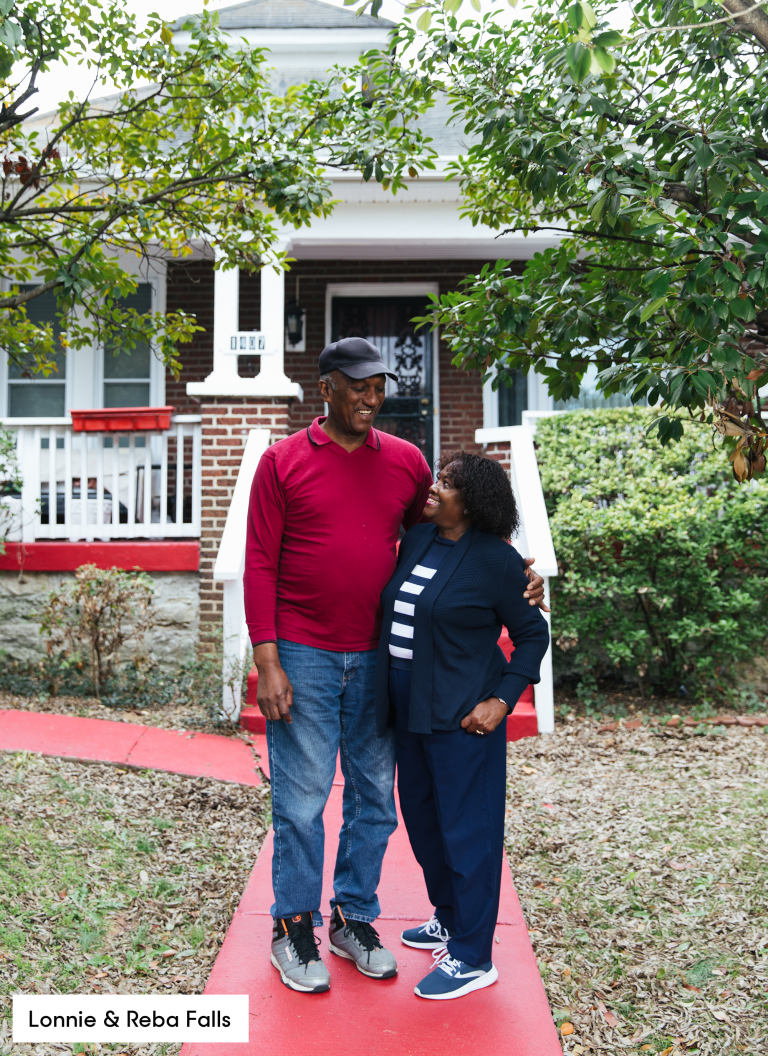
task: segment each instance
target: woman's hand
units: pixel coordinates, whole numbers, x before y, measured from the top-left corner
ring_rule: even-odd
[[[490,734],[508,716],[508,706],[497,697],[492,697],[477,704],[473,710],[461,720],[461,725],[468,733],[479,734]]]

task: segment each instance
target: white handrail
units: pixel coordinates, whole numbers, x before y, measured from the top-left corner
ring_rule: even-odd
[[[222,716],[232,722],[238,722],[241,708],[241,685],[250,644],[244,609],[243,579],[248,513],[252,482],[260,458],[269,446],[271,434],[267,429],[254,429],[249,432],[213,571],[213,580],[223,582],[223,675]]]
[[[534,569],[545,579],[545,601],[549,605],[549,578],[558,574],[557,562],[533,442],[533,430],[527,425],[476,429],[475,442],[479,444],[510,444],[509,473],[521,523],[519,533],[512,543],[523,557],[535,557]],[[541,665],[539,683],[534,688],[538,730],[542,733],[554,732],[554,693],[552,663],[552,640]],[[551,616],[544,612],[546,618],[551,630]]]

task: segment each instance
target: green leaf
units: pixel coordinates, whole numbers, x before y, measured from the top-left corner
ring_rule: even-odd
[[[584,14],[584,20],[588,28],[592,29],[596,24],[597,20],[594,12],[590,4],[585,0],[580,0],[582,10]]]
[[[696,161],[700,168],[706,169],[715,157],[714,153],[708,144],[704,143],[695,153]]]
[[[623,40],[622,34],[613,30],[607,30],[593,36],[593,43],[605,48],[620,45]]]
[[[567,19],[569,24],[574,31],[578,31],[582,24],[584,17],[583,9],[581,3],[577,1],[570,6],[567,13]]]
[[[616,65],[615,58],[603,48],[596,45],[593,51],[594,58],[600,70],[608,74],[613,73]]]
[[[666,296],[662,296],[653,301],[644,308],[640,316],[641,323],[647,322],[665,302],[667,300]]]
[[[477,11],[481,11],[481,4],[480,0],[471,0],[472,7]]]
[[[444,0],[444,10],[450,13],[455,14],[460,8],[462,4],[462,0]]]
[[[429,29],[432,19],[432,12],[426,9],[419,17],[416,23],[417,29],[425,32]]]
[[[729,304],[730,312],[735,318],[746,321],[749,313],[746,299],[742,299],[736,296]]]
[[[574,79],[579,83],[588,75],[591,63],[591,51],[578,41],[569,46],[566,52],[566,60],[571,70]]]

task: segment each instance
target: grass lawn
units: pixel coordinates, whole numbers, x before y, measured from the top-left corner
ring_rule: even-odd
[[[21,991],[44,993],[201,993],[269,823],[269,787],[255,789],[213,780],[60,761],[23,753],[0,755],[0,1054],[72,1053],[72,1045],[10,1045],[10,994]],[[95,1052],[176,1054],[180,1046],[136,1046],[102,1045]]]
[[[559,726],[551,737],[521,741],[509,746],[507,848],[518,890],[557,1025],[566,1025],[562,1043],[567,1054],[662,1053],[668,1055],[733,1056],[768,1052],[768,851],[765,835],[768,812],[768,736],[758,729],[722,728],[700,735],[653,726],[598,735],[596,722],[577,720]]]

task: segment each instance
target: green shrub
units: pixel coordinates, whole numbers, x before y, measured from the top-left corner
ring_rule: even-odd
[[[707,427],[686,426],[684,439],[665,448],[644,433],[655,412],[647,408],[573,412],[541,421],[537,433],[538,458],[560,572],[552,584],[554,653],[557,677],[594,685],[594,679],[609,676],[656,684],[669,694],[721,691],[727,688],[736,664],[760,653],[768,632],[768,540],[766,533],[768,486],[763,480],[740,485],[729,477]]]

